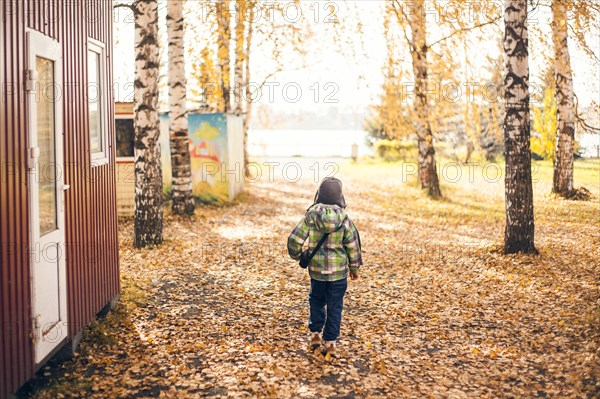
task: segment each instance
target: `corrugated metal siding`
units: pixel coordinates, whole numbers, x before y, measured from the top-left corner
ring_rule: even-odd
[[[30,276],[28,247],[28,215],[26,177],[26,157],[27,139],[25,127],[26,108],[22,89],[23,81],[25,37],[25,3],[18,1],[2,3],[2,29],[0,59],[2,66],[0,73],[2,100],[0,106],[0,124],[2,133],[0,137],[1,168],[0,239],[2,244],[1,287],[1,323],[0,395],[5,396],[6,389],[16,387],[30,375],[33,368],[33,349],[27,335],[31,329],[29,280]]]
[[[67,243],[71,244],[67,253],[67,264],[69,319],[69,335],[73,336],[92,320],[100,309],[119,292],[118,247],[116,217],[114,152],[114,110],[112,92],[108,92],[109,119],[110,159],[108,164],[91,167],[86,88],[87,82],[87,36],[91,37],[106,44],[108,81],[112,83],[112,10],[108,1],[64,2],[65,23],[61,25],[64,53],[63,64],[73,66],[65,70],[65,82],[83,82],[77,85],[67,85],[65,92],[65,148],[66,184],[71,184],[71,189],[67,191],[66,206]]]
[[[2,243],[1,266],[0,320],[2,331],[0,346],[0,397],[8,396],[34,374],[33,347],[29,337],[31,329],[30,268],[28,252],[28,210],[26,157],[27,145],[25,93],[22,89],[25,64],[25,27],[37,30],[60,41],[63,49],[63,103],[65,183],[72,185],[65,198],[65,216],[67,255],[68,334],[71,338],[93,319],[98,311],[119,292],[118,251],[115,190],[113,100],[109,89],[109,114],[110,162],[104,166],[91,167],[86,88],[87,80],[87,35],[106,44],[108,81],[112,85],[112,13],[110,1],[84,0],[2,0],[0,4],[2,23],[0,27],[0,78],[2,82],[2,103],[0,107],[0,142],[1,168],[0,239]]]
[[[26,4],[28,8],[26,16],[27,21],[26,22],[27,26],[53,38],[57,39],[58,29],[60,18],[60,13],[61,3],[66,2],[63,0],[47,0],[43,1],[37,0],[24,0],[19,1]]]

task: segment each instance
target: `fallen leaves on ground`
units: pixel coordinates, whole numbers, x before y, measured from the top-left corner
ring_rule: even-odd
[[[223,207],[201,207],[192,219],[165,216],[165,244],[153,249],[133,249],[131,220],[120,224],[123,297],[116,310],[90,328],[77,357],[59,367],[57,383],[36,393],[35,397],[135,398],[148,397],[175,398],[193,397],[342,398],[453,398],[596,397],[600,395],[598,279],[599,216],[598,201],[573,203],[536,192],[536,241],[540,256],[503,256],[501,246],[504,222],[502,182],[446,185],[446,199],[433,202],[411,184],[401,184],[393,173],[375,169],[377,179],[366,178],[371,166],[349,166],[341,168],[349,211],[362,233],[365,263],[359,281],[349,283],[337,360],[307,352],[308,276],[286,254],[285,239],[310,202],[317,184],[305,180],[295,183],[282,181],[254,183],[234,205]]]

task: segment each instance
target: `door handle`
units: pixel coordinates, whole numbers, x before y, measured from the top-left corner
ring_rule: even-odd
[[[40,148],[38,147],[30,147],[28,151],[28,168],[32,170],[35,169],[37,163],[39,159],[40,153]]]
[[[60,209],[61,213],[64,212],[65,206],[65,195],[61,195],[61,205]],[[62,187],[62,189],[63,193],[67,191],[71,186],[67,184],[63,184]]]

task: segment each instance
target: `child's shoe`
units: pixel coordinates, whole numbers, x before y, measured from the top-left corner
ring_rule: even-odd
[[[321,337],[321,333],[319,332],[311,332],[311,338],[309,346],[309,350],[313,351],[321,346],[322,339]]]
[[[327,356],[331,357],[335,357],[337,356],[336,345],[336,341],[323,341],[324,354]]]

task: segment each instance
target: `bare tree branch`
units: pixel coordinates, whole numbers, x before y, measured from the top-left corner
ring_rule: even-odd
[[[412,41],[409,39],[405,24],[402,23],[402,19],[404,17],[408,22],[408,18],[403,9],[401,4],[399,4],[399,0],[393,0],[392,5],[393,9],[398,21],[398,23],[402,29],[405,38],[412,51],[414,51],[415,47]],[[402,12],[403,17],[402,17],[398,11],[398,7]]]
[[[437,44],[450,38],[460,33],[461,33],[473,30],[494,24],[499,21],[502,17],[503,16],[499,16],[494,19],[471,27],[458,29],[449,35],[440,39],[429,45],[426,47],[430,48]]]
[[[600,134],[600,127],[597,127],[589,125],[585,119],[580,116],[578,106],[579,108],[579,101],[577,96],[576,94],[574,95],[575,99],[575,117],[577,120],[578,125],[582,127],[584,130],[589,131],[595,132],[596,134]]]
[[[284,69],[281,65],[273,71],[271,73],[267,74],[259,86],[259,89],[263,90],[262,89],[269,79],[279,73],[282,72],[296,71],[308,68],[311,65],[304,64],[300,66],[295,68],[288,69]]]
[[[586,42],[582,40],[578,40],[576,36],[576,38],[575,43],[587,54],[591,57],[590,58],[594,59],[596,63],[600,63],[600,59],[595,53],[587,44]],[[567,21],[567,25],[571,32],[577,32],[577,30],[573,27],[571,23]]]
[[[127,8],[131,10],[132,11],[134,11],[134,5],[132,4],[120,3],[113,5],[113,9],[122,8]]]

